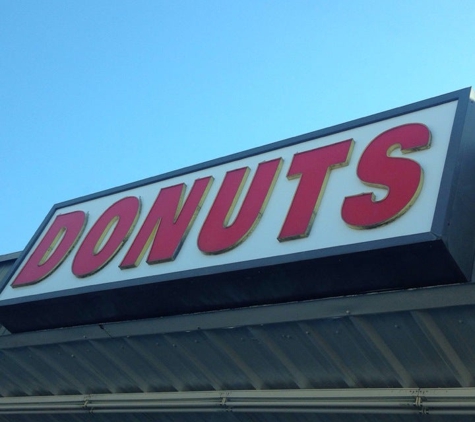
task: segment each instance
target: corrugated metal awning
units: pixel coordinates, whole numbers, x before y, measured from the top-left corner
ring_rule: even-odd
[[[148,421],[154,420],[177,421],[337,421],[415,421],[429,414],[433,420],[470,421],[475,416],[475,285],[460,285],[381,293],[144,320],[77,327],[11,335],[0,336],[0,421]]]

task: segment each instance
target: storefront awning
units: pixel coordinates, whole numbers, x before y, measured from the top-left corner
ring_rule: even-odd
[[[362,295],[125,322],[93,325],[0,336],[0,421],[196,421],[382,421],[415,421],[428,414],[438,421],[470,421],[475,413],[475,358],[475,285],[458,285]]]

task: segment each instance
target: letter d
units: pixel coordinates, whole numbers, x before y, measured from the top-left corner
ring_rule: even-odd
[[[62,214],[58,215],[49,229],[17,276],[11,284],[12,287],[18,287],[35,284],[44,279],[57,269],[70,252],[78,240],[84,229],[86,222],[86,214],[82,211],[76,211],[66,214]]]

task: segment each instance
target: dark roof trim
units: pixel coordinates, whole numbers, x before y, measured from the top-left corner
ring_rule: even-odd
[[[0,262],[4,262],[8,261],[15,260],[21,255],[22,251],[18,251],[20,252],[9,253],[9,254],[0,255]]]
[[[242,326],[251,326],[331,318],[341,318],[351,316],[389,313],[475,305],[475,284],[462,284],[456,285],[379,293],[307,301],[265,306],[261,306],[195,314],[182,315],[123,322],[73,327],[8,335],[0,337],[0,348],[5,349],[20,347],[71,342],[96,339],[130,337],[134,336],[217,329],[231,329]]]

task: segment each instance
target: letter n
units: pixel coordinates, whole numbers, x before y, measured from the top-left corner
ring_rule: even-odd
[[[184,197],[186,187],[185,183],[161,189],[151,209],[130,248],[119,266],[122,269],[137,267],[145,254],[150,247],[150,252],[147,259],[147,264],[152,264],[174,260],[178,253],[204,201],[212,182],[212,177],[206,177],[195,181],[193,186],[185,202]]]

